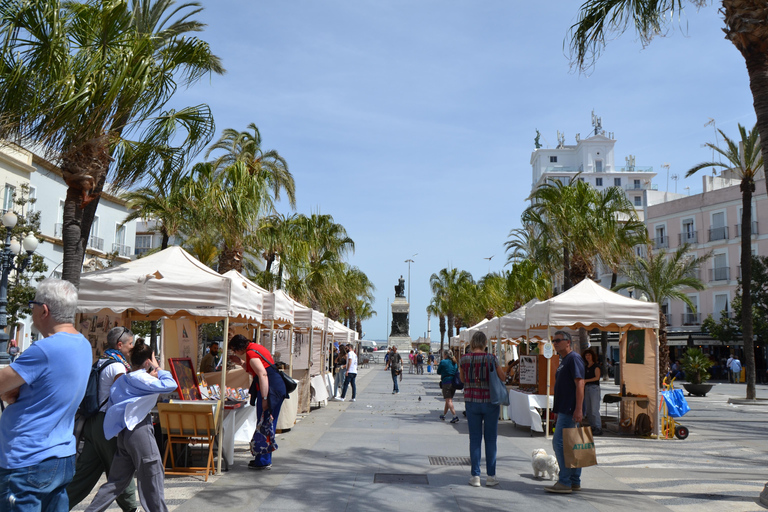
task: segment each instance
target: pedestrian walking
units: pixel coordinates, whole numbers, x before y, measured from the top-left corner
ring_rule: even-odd
[[[734,355],[729,366],[729,370],[730,369],[733,376],[733,383],[737,383],[741,382],[741,377],[742,365],[738,357]]]
[[[346,392],[349,385],[351,384],[352,392],[351,402],[356,402],[356,381],[358,362],[357,354],[355,353],[352,345],[347,346],[346,363],[346,374],[340,398],[333,397],[335,401],[345,401]]]
[[[470,352],[461,358],[460,373],[461,379],[464,384],[464,397],[469,430],[471,469],[471,477],[468,484],[476,488],[481,485],[480,476],[481,444],[485,440],[486,470],[486,486],[490,487],[498,485],[496,474],[497,434],[500,406],[491,403],[490,385],[491,372],[495,371],[502,382],[506,379],[505,371],[499,364],[495,355],[486,352],[487,339],[484,333],[475,331],[470,342]]]
[[[581,468],[568,468],[565,463],[563,437],[563,429],[575,427],[583,418],[584,389],[585,385],[585,369],[583,359],[571,349],[571,335],[563,331],[557,331],[554,335],[552,342],[560,358],[560,364],[556,372],[556,380],[554,394],[554,403],[552,411],[556,414],[555,432],[553,438],[553,447],[560,469],[558,482],[552,486],[544,488],[547,492],[565,494],[581,490]]]
[[[441,377],[440,385],[445,402],[443,414],[439,418],[444,421],[449,410],[452,414],[451,423],[457,423],[459,420],[454,407],[453,400],[456,390],[454,383],[454,378],[458,371],[458,365],[456,360],[450,350],[444,350],[443,358],[438,367],[437,372]]]
[[[402,374],[403,364],[401,355],[397,352],[397,347],[393,345],[392,351],[386,366],[385,369],[390,369],[393,382],[393,390],[392,394],[399,394],[398,379],[402,379]]]

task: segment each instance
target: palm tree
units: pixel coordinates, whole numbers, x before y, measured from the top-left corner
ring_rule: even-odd
[[[175,166],[173,160],[167,160],[162,169],[149,171],[147,177],[148,183],[140,188],[124,193],[121,197],[128,202],[128,207],[131,211],[123,222],[125,224],[137,219],[152,219],[156,221],[156,228],[162,235],[161,250],[166,249],[169,244],[170,237],[178,235],[185,230],[189,230],[190,222],[186,190],[189,174],[182,168]]]
[[[229,128],[224,130],[220,139],[205,153],[208,158],[212,152],[219,150],[225,151],[210,163],[212,175],[208,181],[216,185],[209,198],[214,204],[218,203],[220,210],[227,210],[223,217],[219,216],[217,225],[222,231],[226,230],[220,255],[219,269],[221,273],[233,268],[241,271],[246,244],[260,218],[275,213],[274,202],[280,199],[281,191],[285,190],[291,207],[295,209],[295,184],[286,162],[275,150],[263,151],[261,136],[257,127],[252,123],[247,126],[253,133],[247,131],[241,132]]]
[[[358,300],[355,309],[356,322],[354,327],[358,334],[360,339],[363,339],[362,322],[371,318],[378,314],[373,308],[372,303],[368,300]]]
[[[439,320],[440,342],[441,346],[440,349],[442,354],[444,349],[444,341],[446,330],[446,319],[444,302],[442,297],[438,295],[434,295],[431,300],[427,308],[427,312],[432,315],[437,316]]]
[[[725,158],[726,162],[704,162],[692,167],[686,174],[687,178],[703,168],[722,168],[728,170],[741,180],[740,187],[742,194],[741,239],[741,255],[740,259],[742,274],[741,283],[743,291],[742,300],[741,330],[744,345],[746,377],[747,378],[746,399],[756,399],[755,385],[756,377],[752,314],[752,252],[751,248],[752,230],[752,197],[755,190],[755,180],[759,171],[763,168],[763,159],[760,149],[760,138],[756,124],[747,134],[746,128],[739,123],[738,127],[742,141],[737,142],[727,137],[722,130],[718,130],[723,138],[725,149],[710,143],[705,145]]]
[[[462,306],[462,296],[468,283],[475,283],[470,273],[466,271],[453,268],[443,268],[437,273],[433,273],[430,279],[430,287],[434,297],[439,297],[446,320],[448,337],[449,341],[453,335],[453,329],[455,325],[455,319],[456,313]]]
[[[675,252],[668,255],[666,251],[660,250],[654,254],[651,250],[647,258],[638,258],[632,263],[623,269],[628,279],[612,288],[616,291],[629,288],[634,288],[638,294],[645,293],[650,301],[658,304],[660,325],[659,334],[659,382],[661,383],[669,368],[669,355],[666,331],[667,323],[666,318],[661,309],[663,303],[668,300],[682,300],[694,312],[696,307],[683,289],[690,288],[700,291],[706,289],[705,285],[698,276],[698,272],[701,266],[712,254],[707,254],[701,257],[697,257],[689,253],[689,244],[683,244]]]
[[[94,0],[82,3],[56,0],[34,0],[26,2],[3,2],[0,6],[0,37],[3,49],[0,63],[0,138],[20,142],[33,140],[46,150],[48,157],[58,161],[68,188],[63,213],[63,278],[78,284],[87,240],[109,169],[114,186],[131,185],[164,158],[179,157],[184,146],[192,155],[203,148],[213,134],[213,121],[207,105],[164,111],[178,86],[187,87],[210,73],[224,73],[220,62],[204,41],[185,33],[202,30],[202,24],[189,20],[189,9],[199,4],[185,4],[169,13],[173,2],[134,1],[132,9],[127,2],[116,0]],[[163,23],[141,21],[140,13],[149,11]],[[182,140],[181,146],[175,148],[172,142]]]
[[[600,52],[614,35],[624,33],[630,26],[634,28],[643,46],[650,43],[655,36],[665,34],[668,25],[682,10],[682,1],[626,0],[586,0],[581,6],[577,21],[570,29],[570,45],[573,61],[581,70],[591,68]],[[768,48],[764,43],[767,24],[764,1],[721,0],[722,8],[717,12],[722,13],[725,24],[725,37],[733,43],[745,59],[757,121],[756,126],[762,137],[761,143],[763,160],[768,160],[768,84],[765,79]],[[690,0],[694,5],[699,6],[706,3],[700,0]],[[768,180],[765,186],[768,192]]]

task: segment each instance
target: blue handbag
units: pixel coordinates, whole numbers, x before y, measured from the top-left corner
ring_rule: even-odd
[[[495,369],[491,363],[492,359],[490,356],[487,360],[489,375],[490,392],[491,402],[494,405],[507,406],[510,404],[508,392],[505,385],[499,377]]]

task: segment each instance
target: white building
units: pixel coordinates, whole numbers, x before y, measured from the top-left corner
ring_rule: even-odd
[[[14,145],[0,146],[0,178],[4,184],[3,207],[6,211],[13,206],[13,194],[19,192],[23,184],[30,185],[30,196],[37,199],[31,210],[40,212],[40,222],[41,242],[36,253],[42,255],[47,266],[49,277],[60,277],[63,258],[62,227],[63,209],[67,188],[59,168],[40,156]],[[129,211],[125,202],[109,192],[103,192],[90,234],[84,264],[85,271],[103,267],[109,264],[108,257],[112,252],[116,254],[113,264],[129,261],[133,255],[133,245],[136,235],[136,222],[121,226]],[[17,326],[16,337],[23,351],[39,335],[31,324],[31,318],[25,318]]]

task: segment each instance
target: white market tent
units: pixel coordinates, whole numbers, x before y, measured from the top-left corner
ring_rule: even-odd
[[[219,274],[200,262],[180,247],[174,246],[154,254],[114,267],[81,275],[78,303],[78,313],[97,313],[104,309],[127,315],[133,320],[192,317],[201,320],[217,320],[225,318],[260,321],[262,317],[262,308],[258,293],[236,285],[230,277]]]
[[[658,336],[656,331],[659,327],[659,304],[628,298],[606,289],[589,279],[585,279],[570,289],[551,299],[531,305],[526,311],[526,329],[545,328],[549,331],[556,329],[573,329],[584,328],[588,330],[595,328],[602,330],[620,332],[620,368],[622,383],[628,393],[647,396],[649,404],[646,410],[651,418],[655,434],[659,434],[658,402],[659,398],[658,361]],[[639,336],[633,334],[631,343],[640,344],[633,350],[643,359],[641,364],[627,362],[628,332],[643,330]],[[632,417],[631,421],[634,425],[636,417]]]
[[[127,323],[134,320],[152,320],[162,318],[178,319],[192,316],[197,322],[209,322],[224,319],[226,333],[230,319],[242,322],[262,322],[261,293],[251,288],[243,286],[230,276],[221,275],[200,262],[180,247],[174,246],[159,252],[116,267],[81,275],[78,297],[78,313],[98,313],[106,309],[122,315]],[[226,372],[222,370],[221,388],[226,389]],[[224,336],[223,353],[227,353],[228,338]],[[219,447],[219,473],[222,456],[222,446],[220,442]],[[224,393],[218,410],[223,410]]]

